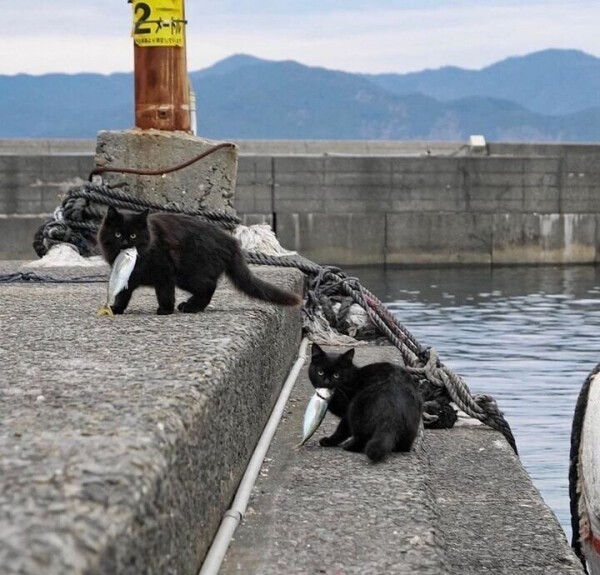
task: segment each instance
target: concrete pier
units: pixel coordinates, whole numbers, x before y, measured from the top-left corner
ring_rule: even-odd
[[[95,316],[97,308],[106,300],[106,283],[0,284],[0,364],[2,368],[0,383],[0,575],[148,574],[167,575],[196,573],[295,357],[301,336],[300,310],[273,306],[251,300],[226,285],[219,287],[205,314],[157,316],[154,290],[137,290],[125,315],[113,318]],[[297,270],[256,268],[262,278],[300,293],[303,277]],[[108,274],[106,268],[35,269],[36,273],[54,277]],[[23,270],[17,262],[0,262],[0,274]]]
[[[222,283],[206,312],[195,315],[156,316],[153,291],[137,290],[127,314],[112,319],[94,315],[106,296],[106,283],[0,283],[0,365],[0,575],[196,575],[297,352],[301,334],[300,310],[272,306],[248,299]],[[503,575],[528,574],[579,575],[583,572],[568,546],[560,527],[501,434],[465,421],[452,430],[426,431],[412,454],[396,454],[383,464],[370,466],[365,455],[318,447],[317,440],[336,424],[330,416],[304,448],[296,451],[304,408],[311,392],[304,368],[264,464],[247,513],[234,539],[220,573],[268,574],[272,573],[346,575],[386,574]],[[256,274],[281,286],[300,291],[303,277],[294,269],[257,267]],[[39,274],[53,277],[78,276],[94,280],[107,278],[107,267],[34,270]],[[398,358],[395,347],[357,347],[359,363]],[[0,274],[24,270],[19,262],[0,262]]]
[[[465,142],[240,141],[234,204],[235,211],[248,224],[270,221],[282,245],[320,263],[343,265],[413,265],[595,264],[599,261],[598,248],[600,233],[600,203],[596,192],[600,184],[599,147],[594,145],[490,143],[487,154],[471,151]],[[93,141],[0,141],[0,258],[35,258],[31,243],[35,231],[60,203],[60,195],[88,175],[93,165]],[[190,190],[207,189],[213,180],[207,176],[206,181],[189,183],[189,190],[177,189],[173,197],[179,201]],[[126,165],[128,160],[117,153],[112,158],[113,165]]]
[[[373,466],[364,454],[349,453],[340,448],[323,448],[318,445],[319,438],[332,433],[338,420],[328,415],[321,427],[301,450],[293,449],[301,436],[303,412],[313,390],[305,368],[297,384],[254,489],[244,521],[237,529],[219,575],[299,575],[314,574],[337,575],[487,575],[582,575],[581,565],[568,545],[556,517],[544,503],[521,464],[502,435],[464,416],[452,430],[426,430],[410,454],[393,454],[387,461]],[[356,362],[399,361],[397,348],[365,346],[356,348]]]

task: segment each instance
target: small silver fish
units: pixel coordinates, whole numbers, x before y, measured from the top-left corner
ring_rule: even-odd
[[[329,402],[333,394],[333,390],[326,388],[317,388],[310,400],[305,411],[303,425],[303,438],[298,447],[302,446],[316,431],[322,422],[326,414]]]
[[[138,254],[136,247],[121,250],[113,263],[108,285],[107,302],[98,310],[97,315],[102,316],[106,315],[110,316],[114,315],[110,306],[111,301],[113,301],[117,294],[127,288],[129,278],[135,266]]]

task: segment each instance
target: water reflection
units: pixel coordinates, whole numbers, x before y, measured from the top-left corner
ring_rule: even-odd
[[[522,461],[544,499],[556,514],[569,538],[571,532],[568,504],[568,468],[570,427],[576,398],[587,375],[600,360],[600,269],[590,266],[572,267],[509,267],[501,268],[397,269],[393,270],[346,268],[345,272],[354,275],[386,304],[422,345],[435,347],[443,362],[462,376],[473,392],[491,394],[496,398],[514,433]]]

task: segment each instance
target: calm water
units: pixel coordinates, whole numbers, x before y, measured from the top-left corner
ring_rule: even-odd
[[[587,267],[528,267],[422,270],[343,269],[380,298],[422,345],[435,347],[443,363],[460,374],[474,393],[487,393],[495,397],[514,433],[522,462],[545,501],[554,511],[569,538],[571,534],[568,504],[568,466],[571,422],[576,399],[584,380],[600,359],[600,268]]]

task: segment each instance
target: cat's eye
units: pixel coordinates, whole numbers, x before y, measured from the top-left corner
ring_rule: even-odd
[[[122,234],[120,233],[122,232],[115,232],[115,236],[116,238],[120,238]]]
[[[339,373],[335,372],[337,373],[333,373],[333,378],[335,379],[339,379],[340,375],[339,377]]]
[[[134,233],[130,234],[130,238],[133,239],[137,238],[136,237],[136,235],[137,234]]]
[[[323,376],[324,375],[324,371],[322,369],[318,369],[320,370],[317,370],[317,374],[320,376]]]

